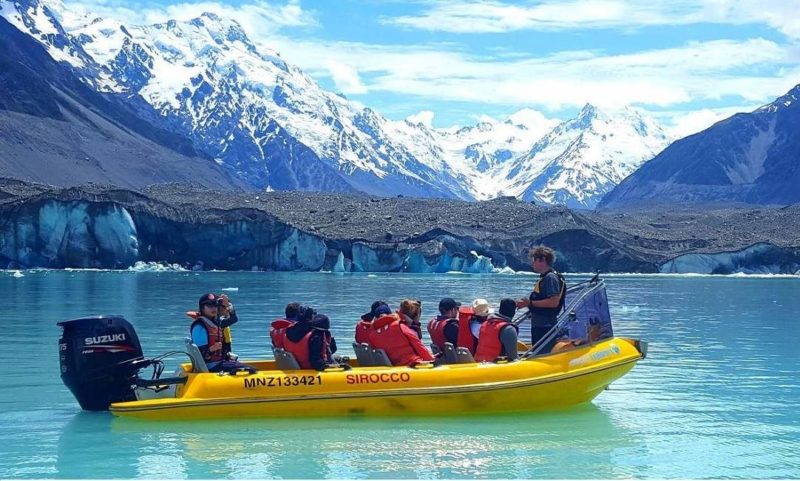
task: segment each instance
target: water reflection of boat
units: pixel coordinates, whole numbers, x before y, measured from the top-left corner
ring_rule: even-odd
[[[541,352],[549,339],[542,340],[521,358],[510,361],[476,363],[470,356],[465,362],[440,365],[397,366],[349,364],[321,372],[287,368],[280,360],[247,362],[253,368],[244,372],[216,373],[201,372],[205,365],[197,352],[190,363],[183,364],[181,374],[174,378],[149,380],[138,378],[142,366],[157,365],[158,360],[143,360],[137,336],[130,323],[121,318],[87,318],[59,323],[64,329],[61,345],[62,377],[85,409],[109,409],[116,415],[159,420],[205,418],[371,415],[375,416],[434,415],[473,415],[477,413],[508,413],[560,408],[590,401],[611,383],[628,372],[646,354],[646,343],[614,336],[603,282],[594,279],[567,291],[567,308],[548,337],[569,339],[559,344],[568,347],[563,352]],[[160,392],[155,396],[144,397],[153,388]],[[186,347],[189,355],[198,349],[190,344]]]
[[[186,467],[188,477],[224,475],[237,478],[358,478],[373,477],[412,478],[513,477],[533,478],[554,477],[629,477],[634,474],[625,466],[615,466],[615,451],[639,445],[633,435],[609,417],[607,413],[590,404],[541,414],[430,418],[384,419],[380,418],[211,420],[200,423],[169,422],[143,423],[127,418],[115,418],[111,424],[113,436],[125,436],[131,446],[151,445],[155,439],[169,440],[171,452],[179,453],[174,462]],[[180,440],[179,446],[173,446],[175,440]]]

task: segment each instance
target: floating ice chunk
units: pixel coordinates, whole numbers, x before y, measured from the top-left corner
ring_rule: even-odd
[[[471,251],[468,257],[465,261],[462,270],[467,273],[492,273],[494,268],[491,258],[477,254],[475,251]]]
[[[508,275],[513,275],[518,273],[508,266],[506,266],[502,268],[495,268],[493,272],[497,274]]]
[[[236,287],[227,287],[229,288],[224,288],[220,289],[221,291],[226,292],[238,292],[240,288]]]
[[[16,270],[10,275],[15,278],[19,278],[24,277],[24,275],[21,271],[17,270]]]
[[[182,272],[188,270],[177,264],[163,264],[156,262],[151,262],[137,261],[134,265],[128,268],[129,271],[142,272]]]

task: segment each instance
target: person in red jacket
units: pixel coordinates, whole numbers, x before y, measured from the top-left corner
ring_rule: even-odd
[[[512,299],[503,299],[497,313],[491,315],[481,324],[475,358],[479,362],[490,362],[504,355],[509,360],[517,360],[517,342],[518,336],[517,329],[512,320],[516,312],[516,302]]]
[[[422,339],[422,333],[420,320],[421,316],[421,301],[413,299],[405,299],[400,303],[400,308],[397,313],[401,321],[413,330],[419,339]]]
[[[377,300],[372,304],[370,312],[363,314],[360,318],[356,325],[355,334],[355,342],[361,344],[369,344],[368,334],[371,328],[373,322],[376,317],[376,309],[381,306],[387,306],[386,302],[381,300]]]
[[[435,358],[423,344],[412,329],[401,321],[397,315],[392,313],[391,308],[387,305],[381,305],[375,311],[377,317],[373,322],[369,334],[369,344],[374,348],[384,350],[394,366],[412,366],[421,362],[432,362]]]

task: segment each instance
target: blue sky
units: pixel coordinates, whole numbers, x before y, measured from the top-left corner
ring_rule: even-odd
[[[397,120],[411,115],[440,127],[470,124],[486,116],[501,119],[522,109],[545,118],[569,119],[585,103],[614,107],[628,104],[651,113],[679,135],[693,132],[737,111],[748,111],[781,95],[800,81],[800,0],[765,1],[727,0],[620,1],[616,0],[529,1],[423,0],[416,1],[372,0],[257,0],[217,2],[206,0],[193,2],[85,0],[94,10],[114,10],[113,14],[134,22],[151,23],[169,18],[189,18],[207,10],[237,19],[256,43],[279,52],[285,60],[302,68],[325,87]]]

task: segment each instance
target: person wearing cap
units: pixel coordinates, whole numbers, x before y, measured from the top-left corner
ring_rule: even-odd
[[[221,370],[225,361],[235,361],[236,357],[232,352],[232,340],[230,327],[238,321],[234,306],[225,294],[220,295],[209,293],[202,296],[199,301],[199,311],[195,313],[191,310],[188,314],[194,320],[190,326],[190,335],[194,344],[198,347],[209,370],[213,372]]]
[[[312,308],[303,306],[299,310],[295,323],[291,326],[286,328],[283,341],[284,349],[293,355],[302,369],[314,369],[322,372],[327,365],[333,363],[333,354],[337,349],[336,342],[330,331],[330,322],[328,317],[322,314],[317,314]]]
[[[375,311],[375,317],[368,332],[368,344],[376,349],[382,349],[386,354],[394,366],[412,366],[424,362],[432,362],[435,358],[423,344],[413,329],[401,321],[400,317],[392,311],[389,306],[384,304],[377,307]]]
[[[555,253],[550,247],[538,246],[530,251],[529,256],[534,271],[541,274],[527,299],[520,299],[516,301],[516,307],[521,308],[528,307],[531,323],[531,333],[532,345],[534,345],[549,333],[556,324],[557,318],[564,306],[566,291],[566,279],[552,267],[556,258]],[[555,343],[554,338],[540,352],[549,352]]]
[[[431,338],[432,345],[440,352],[444,352],[444,347],[445,341],[457,346],[459,327],[459,310],[460,304],[451,298],[447,297],[440,300],[438,308],[440,314],[436,317],[430,320],[427,326],[428,332]]]
[[[377,300],[372,303],[370,311],[362,315],[357,323],[355,331],[355,342],[361,344],[369,344],[368,335],[370,328],[371,330],[372,323],[377,316],[376,311],[379,307],[388,305],[385,301]]]
[[[517,345],[518,335],[516,326],[511,322],[516,312],[516,303],[514,299],[502,299],[497,313],[489,315],[485,322],[481,324],[475,358],[479,362],[489,362],[494,361],[499,357],[503,356],[510,360],[517,360]]]

